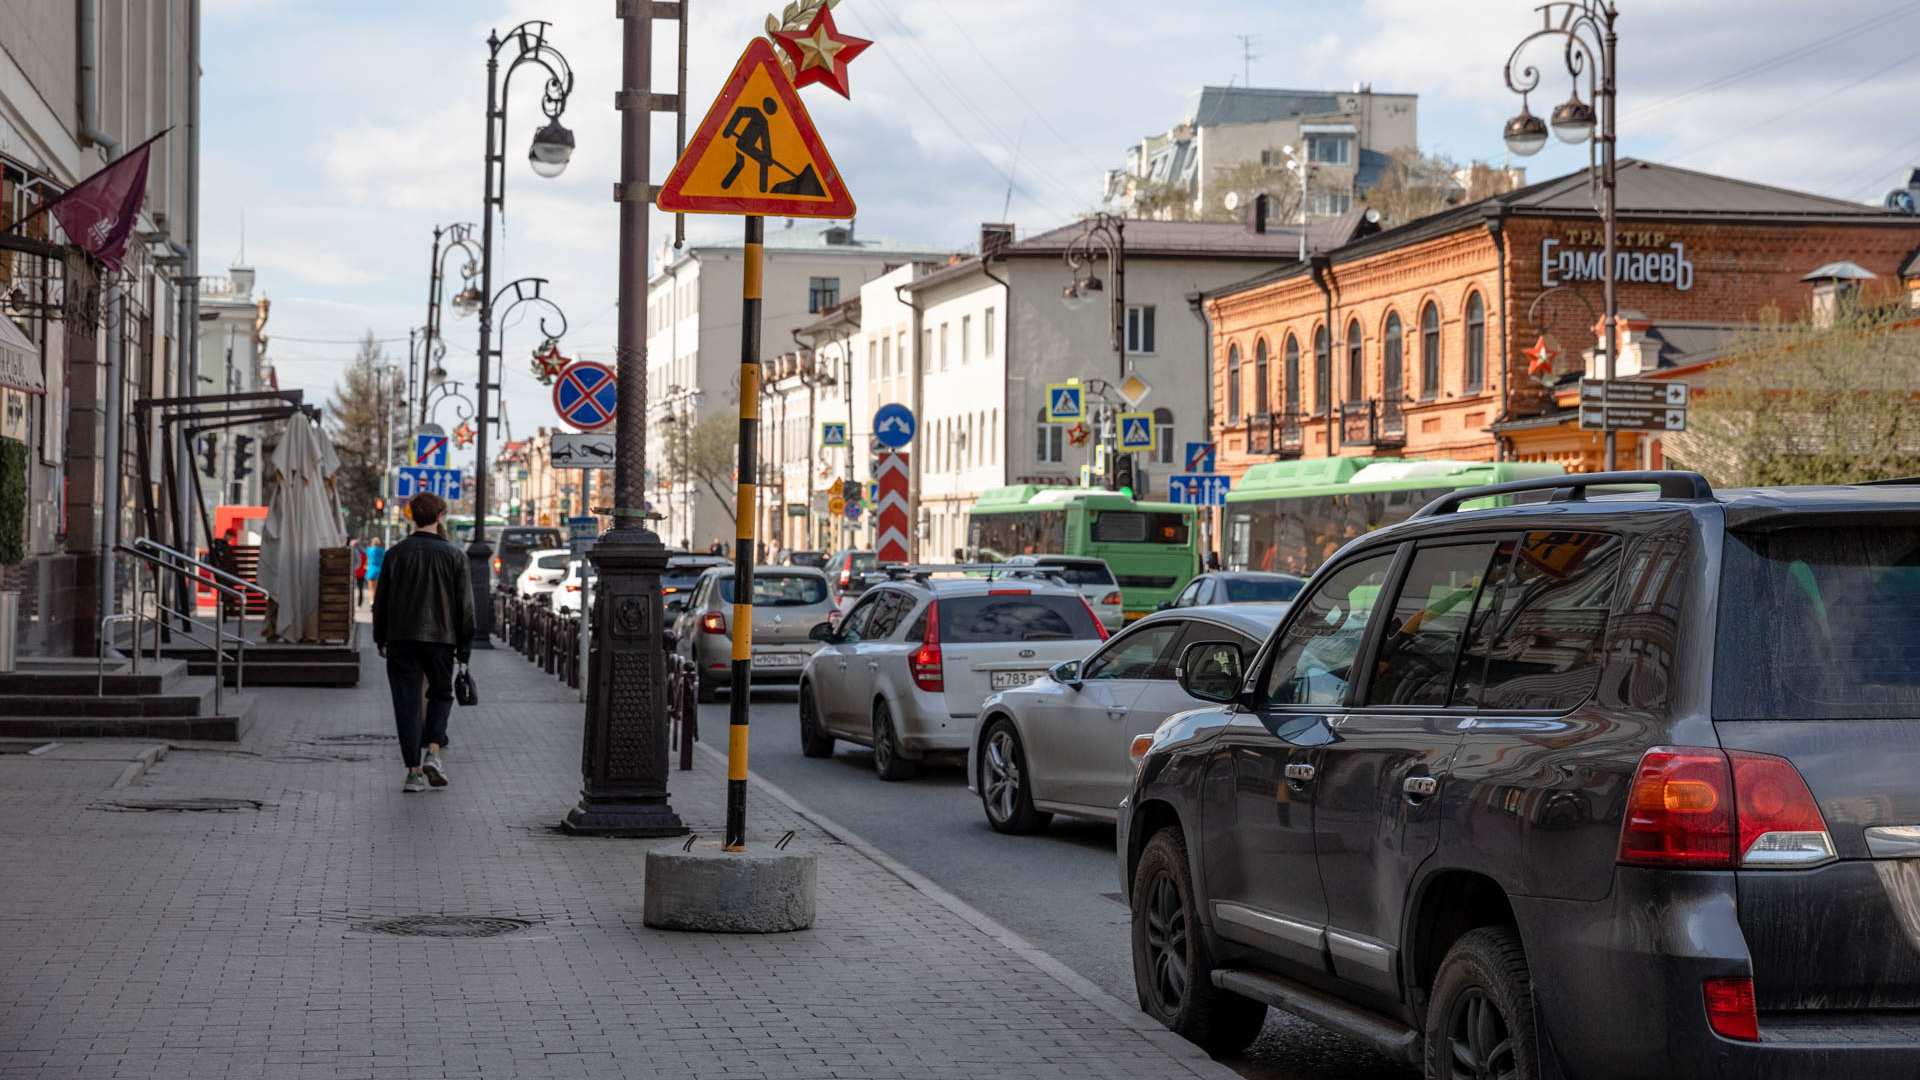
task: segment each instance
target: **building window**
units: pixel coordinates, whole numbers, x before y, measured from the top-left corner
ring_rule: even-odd
[[[882,377],[890,376],[892,368],[892,337],[885,337],[880,340],[880,373]]]
[[[1339,165],[1347,165],[1351,163],[1352,139],[1342,136],[1309,136],[1307,140],[1308,160],[1313,163]]]
[[[923,331],[922,351],[920,359],[923,372],[930,371],[934,361],[933,344],[933,329],[929,327]]]
[[[1174,436],[1174,416],[1170,409],[1160,407],[1153,411],[1155,430],[1155,448],[1152,454],[1152,460],[1158,464],[1171,465],[1176,463]]]
[[[1316,329],[1314,340],[1315,405],[1314,410],[1316,416],[1330,411],[1331,399],[1330,334],[1325,325]]]
[[[1465,389],[1467,394],[1478,394],[1483,390],[1485,375],[1485,315],[1484,304],[1480,294],[1474,293],[1469,299],[1466,312],[1465,357],[1466,364]]]
[[[995,355],[996,311],[995,307],[989,307],[984,310],[982,337],[983,342],[982,355],[990,359]]]
[[[870,339],[868,343],[868,353],[869,377],[884,376],[884,371],[878,368],[878,346],[876,342]]]
[[[1047,407],[1042,406],[1038,412],[1037,435],[1037,460],[1044,464],[1056,464],[1064,461],[1064,425],[1049,423]]]
[[[963,366],[969,364],[971,359],[971,315],[963,315],[960,324],[960,361]]]
[[[1390,313],[1385,328],[1383,397],[1390,407],[1398,408],[1403,397],[1403,327],[1397,313]]]
[[[944,371],[948,370],[949,364],[949,330],[950,324],[943,322],[939,328],[939,345],[938,358],[939,370]]]
[[[1422,344],[1421,348],[1422,366],[1421,401],[1431,401],[1437,397],[1440,379],[1440,317],[1436,305],[1430,303],[1422,310],[1421,321]]]
[[[998,464],[998,449],[999,445],[998,428],[998,417],[997,408],[990,411],[989,430],[990,464]]]
[[[839,303],[839,278],[809,277],[809,312],[817,314]]]
[[[1155,309],[1153,305],[1130,306],[1126,312],[1126,352],[1134,354],[1151,354],[1155,352]]]
[[[1286,413],[1292,416],[1298,416],[1300,405],[1300,349],[1296,338],[1290,334],[1287,339],[1284,352],[1284,400]]]
[[[1227,369],[1226,416],[1228,426],[1235,426],[1239,423],[1241,414],[1241,386],[1240,357],[1236,343],[1229,346]]]
[[[1310,214],[1319,217],[1330,217],[1348,213],[1352,208],[1352,195],[1350,191],[1322,191],[1314,191],[1310,203]]]
[[[1360,323],[1356,320],[1350,321],[1347,333],[1347,392],[1346,401],[1351,402],[1359,402],[1365,400],[1364,383],[1363,342]]]
[[[1267,344],[1264,338],[1256,341],[1254,369],[1254,412],[1257,417],[1264,417],[1270,413],[1268,380],[1269,376]]]

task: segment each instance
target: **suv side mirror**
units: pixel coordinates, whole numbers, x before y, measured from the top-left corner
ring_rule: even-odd
[[[1183,692],[1196,699],[1221,704],[1232,703],[1238,696],[1244,676],[1244,658],[1238,644],[1225,641],[1202,641],[1191,644],[1184,649],[1175,674]]]
[[[840,640],[840,636],[836,631],[833,622],[824,622],[812,626],[809,631],[809,639],[827,644],[837,644]]]
[[[1049,672],[1049,676],[1055,681],[1078,691],[1082,684],[1079,675],[1082,661],[1078,660],[1068,660],[1054,666]]]
[[[1175,606],[1173,601],[1161,601],[1155,608],[1156,612],[1170,610]]]

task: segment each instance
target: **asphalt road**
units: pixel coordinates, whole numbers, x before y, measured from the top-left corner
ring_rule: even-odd
[[[751,768],[762,777],[977,908],[1124,1001],[1136,1001],[1131,969],[1128,911],[1120,899],[1112,827],[1057,815],[1048,830],[1029,836],[1003,836],[989,828],[977,797],[967,791],[962,763],[923,763],[915,780],[888,784],[875,777],[868,750],[842,742],[831,759],[807,759],[800,753],[796,694],[775,690],[755,694],[752,711]],[[1273,1010],[1262,1038],[1243,1059],[1229,1063],[1250,1080],[1413,1080],[1419,1072],[1390,1062],[1363,1046]],[[710,742],[723,748],[729,708],[723,703],[701,707],[701,730]]]

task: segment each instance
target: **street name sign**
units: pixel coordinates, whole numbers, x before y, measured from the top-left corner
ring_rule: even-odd
[[[445,469],[448,465],[448,436],[438,433],[417,433],[414,437],[411,465]]]
[[[1079,383],[1053,383],[1047,385],[1048,420],[1055,423],[1078,422],[1086,419],[1084,403],[1084,388]]]
[[[1119,429],[1118,449],[1122,452],[1149,451],[1155,449],[1155,434],[1152,414],[1142,412],[1120,413],[1118,417]]]
[[[1687,383],[1582,379],[1579,418],[1582,430],[1685,431],[1687,427],[1691,385]]]
[[[451,501],[463,498],[462,473],[458,469],[409,466],[397,470],[396,497],[405,500],[425,490]]]
[[[771,45],[765,38],[753,39],[655,198],[659,210],[671,212],[850,219],[855,214],[854,202]]]
[[[612,368],[593,361],[579,361],[567,368],[555,382],[553,392],[554,408],[562,420],[584,431],[596,430],[612,423],[616,416],[617,380]]]
[[[615,455],[615,440],[612,434],[574,434],[556,433],[551,436],[550,465],[556,468],[613,468]]]
[[[891,403],[882,406],[876,411],[873,422],[874,437],[886,447],[897,449],[906,447],[913,439],[916,429],[914,413],[905,405]]]
[[[841,422],[822,422],[821,427],[821,446],[827,448],[842,448],[848,446],[848,424]]]
[[[1216,456],[1214,442],[1187,442],[1185,446],[1185,461],[1190,473],[1205,474],[1214,472]]]
[[[1580,409],[1580,426],[1582,430],[1647,431],[1687,431],[1688,410],[1683,407],[1616,405],[1583,405]]]
[[[1582,379],[1580,387],[1582,404],[1635,405],[1647,406],[1652,405],[1685,408],[1689,401],[1690,385],[1685,383],[1626,380],[1608,380]]]
[[[1189,474],[1169,476],[1169,501],[1180,504],[1210,506],[1225,505],[1225,495],[1231,490],[1231,477],[1224,474]]]

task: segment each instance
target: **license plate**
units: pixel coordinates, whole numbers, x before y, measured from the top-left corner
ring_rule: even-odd
[[[754,655],[751,662],[754,666],[767,667],[799,667],[804,665],[805,657],[799,654],[779,653],[760,653]]]
[[[1024,687],[1039,679],[1044,673],[1040,671],[990,671],[990,688],[996,691]]]

